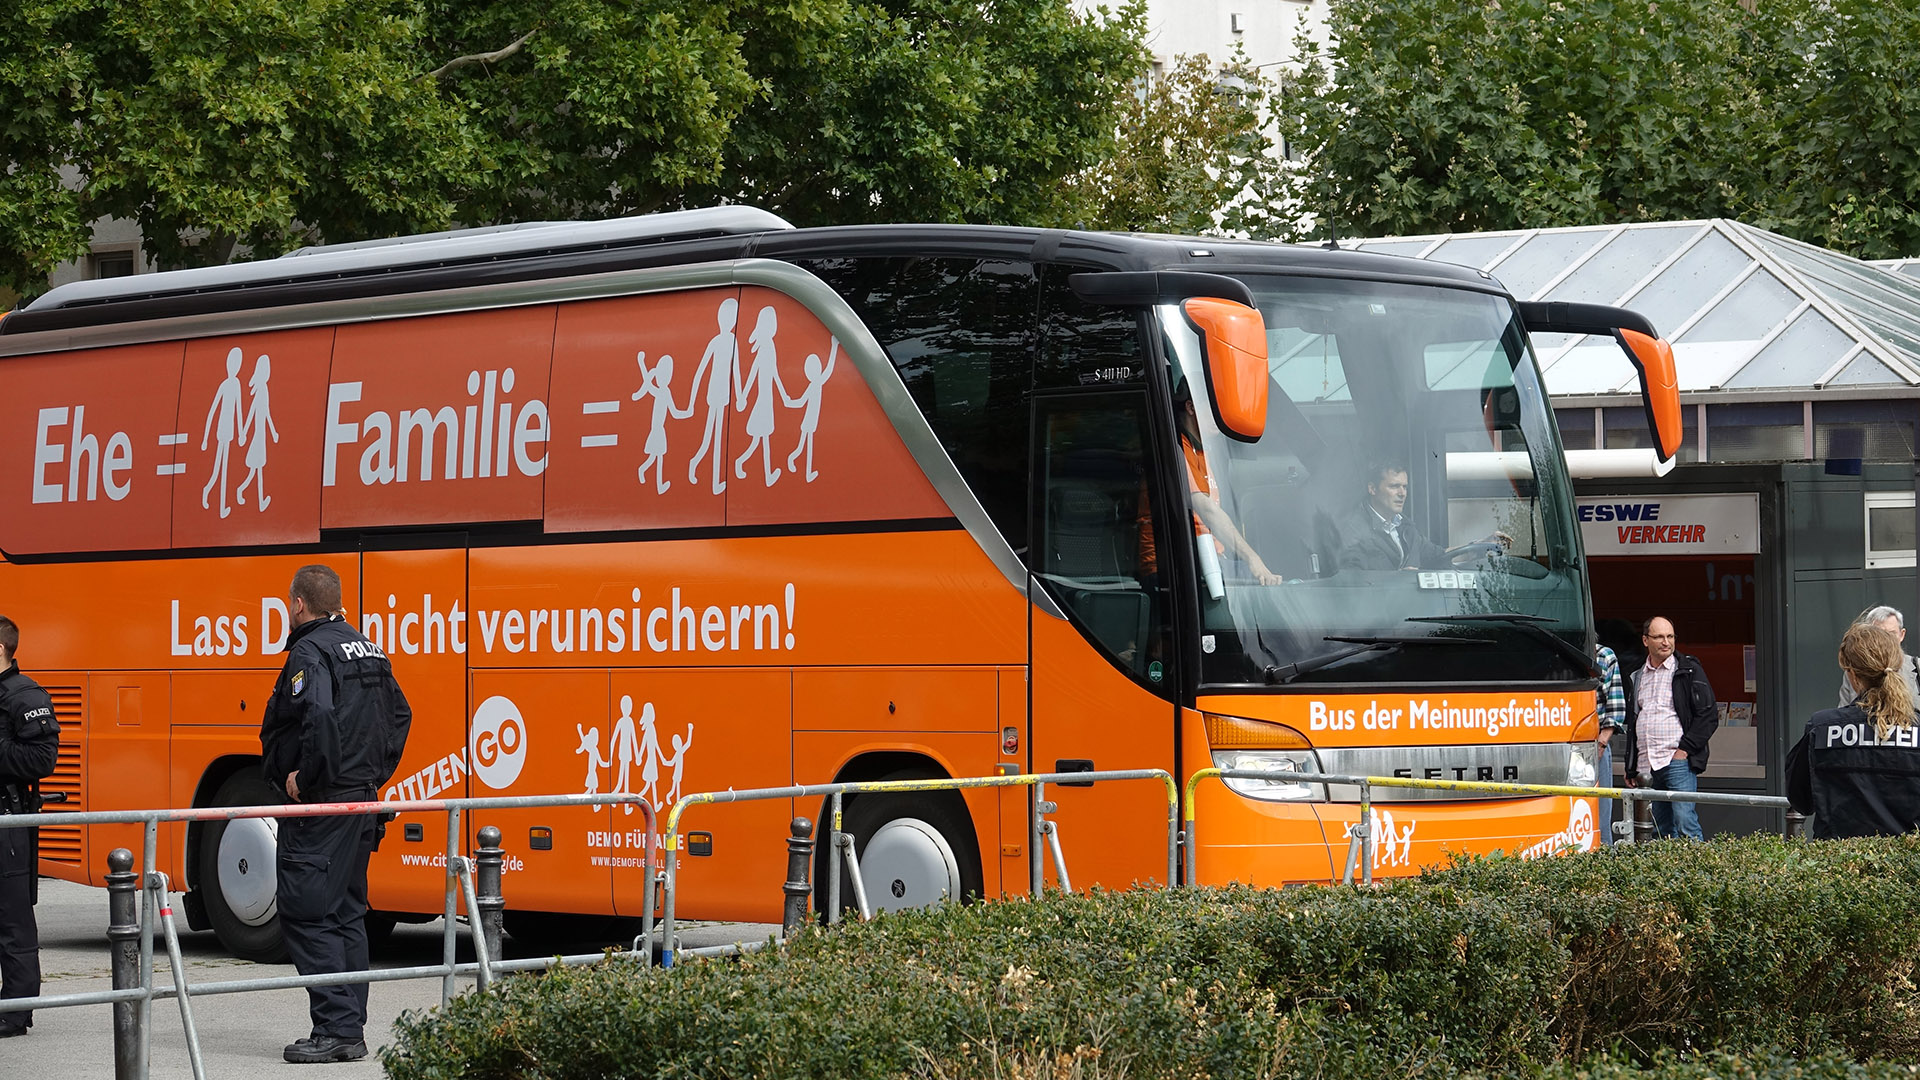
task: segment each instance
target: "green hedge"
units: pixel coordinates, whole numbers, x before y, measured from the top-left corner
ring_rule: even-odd
[[[1662,1076],[1696,1066],[1660,1054],[1778,1050],[1740,1065],[1754,1076],[1843,1076],[1851,1059],[1912,1058],[1920,1047],[1914,977],[1920,937],[1909,924],[1920,900],[1920,839],[1806,843],[1749,839],[1708,844],[1658,844],[1540,862],[1478,859],[1384,887],[1141,891],[952,907],[807,934],[786,948],[661,972],[620,961],[504,982],[498,994],[462,996],[449,1009],[403,1017],[385,1065],[396,1080],[504,1077],[1161,1077],[1550,1075],[1629,1079],[1649,1060]]]
[[[1542,1073],[1529,1074],[1529,1080],[1911,1080],[1920,1075],[1920,1067],[1910,1064],[1877,1061],[1862,1065],[1843,1055],[1820,1054],[1798,1059],[1773,1049],[1750,1054],[1714,1052],[1687,1057],[1664,1053],[1647,1066],[1616,1059],[1598,1059],[1576,1067],[1562,1064]]]

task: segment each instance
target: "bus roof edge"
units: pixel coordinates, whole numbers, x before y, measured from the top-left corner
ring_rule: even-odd
[[[655,242],[687,237],[784,231],[794,227],[771,212],[748,206],[722,206],[594,221],[523,223],[304,248],[275,259],[69,283],[56,287],[19,310],[39,312],[173,294],[225,290],[442,263],[526,257],[563,250]]]

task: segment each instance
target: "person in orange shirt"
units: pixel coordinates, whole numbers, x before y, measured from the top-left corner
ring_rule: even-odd
[[[1243,560],[1257,581],[1263,585],[1282,585],[1285,579],[1268,568],[1260,555],[1245,538],[1220,503],[1215,492],[1216,485],[1207,464],[1202,446],[1196,404],[1183,383],[1175,392],[1180,409],[1178,415],[1179,442],[1187,472],[1189,496],[1196,536],[1202,538],[1201,557],[1203,574],[1210,578],[1217,577],[1217,555],[1231,553]],[[1208,559],[1210,546],[1214,558]]]

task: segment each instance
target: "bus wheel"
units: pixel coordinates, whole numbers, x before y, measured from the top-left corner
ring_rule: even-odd
[[[277,914],[276,887],[277,821],[270,817],[206,823],[197,848],[197,882],[209,921],[222,945],[235,956],[256,962],[279,963],[288,957]],[[285,798],[251,770],[244,770],[226,778],[213,799],[213,806],[267,805],[285,803]]]
[[[876,913],[923,907],[949,900],[967,901],[980,895],[982,886],[979,852],[961,797],[954,791],[899,794],[867,794],[854,799],[845,810],[844,827],[853,837],[869,907]],[[843,909],[853,907],[851,888],[843,873],[841,887]],[[825,900],[825,878],[818,885],[819,898]],[[919,778],[898,776],[887,779]]]

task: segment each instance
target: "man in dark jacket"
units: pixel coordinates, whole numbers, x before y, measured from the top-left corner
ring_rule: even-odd
[[[1642,628],[1647,661],[1627,675],[1626,773],[1629,787],[1648,781],[1655,790],[1698,792],[1698,774],[1707,767],[1709,741],[1718,724],[1718,711],[1710,685],[1696,657],[1677,653],[1675,628],[1667,618],[1654,617]],[[1654,819],[1662,836],[1702,839],[1696,803],[1653,803]]]
[[[1404,513],[1409,493],[1409,469],[1396,461],[1376,461],[1368,465],[1367,500],[1338,525],[1343,545],[1339,558],[1342,568],[1360,570],[1445,569],[1454,565],[1455,555],[1465,555],[1479,545],[1512,546],[1511,538],[1497,530],[1471,545],[1452,551],[1430,541]]]
[[[49,693],[21,672],[14,658],[19,644],[18,627],[9,619],[0,615],[0,815],[36,812],[38,782],[53,773],[57,759],[59,729]],[[38,997],[41,985],[37,926],[33,909],[37,896],[37,829],[0,829],[0,998]],[[24,1035],[32,1023],[31,1011],[0,1013],[0,1038]]]
[[[399,764],[412,714],[384,653],[343,619],[340,577],[329,567],[309,564],[296,572],[289,590],[287,658],[266,709],[261,732],[265,775],[297,803],[370,801]],[[301,975],[367,970],[369,957],[364,918],[367,908],[367,866],[376,843],[377,815],[282,818],[278,836],[276,903],[289,952]],[[284,1058],[295,1063],[346,1061],[366,1057],[367,983],[309,988],[312,1033],[285,1048]]]
[[[1340,554],[1340,565],[1346,569],[1377,570],[1448,568],[1452,562],[1447,552],[1426,538],[1404,512],[1409,492],[1409,470],[1401,463],[1382,461],[1368,465],[1367,500],[1339,525],[1344,546]]]

